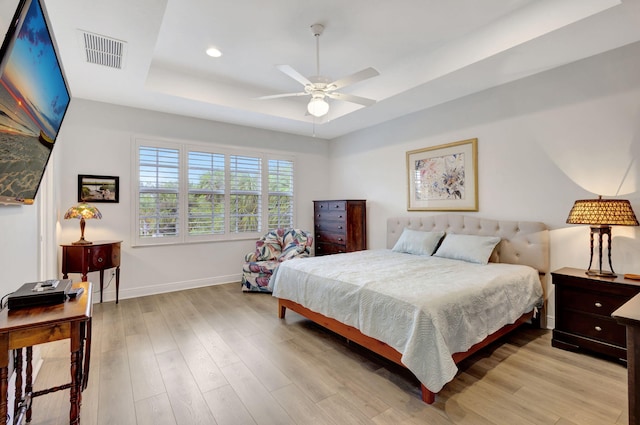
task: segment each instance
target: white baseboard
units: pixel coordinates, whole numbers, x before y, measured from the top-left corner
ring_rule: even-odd
[[[555,317],[553,316],[547,316],[547,321],[546,328],[549,329],[554,329],[555,327]]]
[[[119,299],[135,298],[145,296],[182,290],[191,289],[208,286],[238,282],[238,289],[240,290],[241,273],[237,274],[216,277],[212,278],[198,279],[149,285],[135,288],[126,288],[126,283],[121,282],[119,294]],[[103,292],[103,301],[115,301],[116,296],[115,289],[115,282],[112,282],[109,288]],[[93,300],[94,303],[99,302],[99,284],[93,283],[93,289],[94,293]]]

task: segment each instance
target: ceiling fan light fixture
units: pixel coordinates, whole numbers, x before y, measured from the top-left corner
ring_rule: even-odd
[[[312,24],[311,30],[316,39],[316,75],[308,78],[303,75],[288,65],[277,65],[276,67],[282,72],[303,85],[303,91],[291,93],[285,93],[258,97],[258,99],[271,99],[287,97],[308,96],[312,96],[307,105],[307,110],[309,114],[315,117],[323,117],[328,113],[329,109],[328,99],[343,101],[354,103],[364,106],[370,106],[376,103],[375,100],[335,91],[350,85],[375,76],[379,75],[378,71],[370,67],[345,77],[333,81],[327,77],[321,76],[320,69],[319,38],[323,32],[324,28],[323,24]]]
[[[217,48],[215,47],[211,47],[206,50],[206,54],[211,57],[217,58],[222,56],[222,52]]]
[[[308,112],[315,117],[321,117],[327,114],[329,110],[329,104],[321,97],[312,97],[307,106]]]

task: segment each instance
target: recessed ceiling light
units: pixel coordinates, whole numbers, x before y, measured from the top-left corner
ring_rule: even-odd
[[[222,56],[222,52],[218,49],[214,47],[211,47],[206,50],[207,55],[217,58]]]

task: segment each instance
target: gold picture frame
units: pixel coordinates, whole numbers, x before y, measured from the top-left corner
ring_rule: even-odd
[[[478,178],[477,155],[477,138],[406,152],[408,184],[408,211],[478,211]]]

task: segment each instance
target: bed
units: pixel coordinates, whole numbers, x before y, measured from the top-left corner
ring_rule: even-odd
[[[283,319],[287,308],[410,370],[421,383],[422,399],[429,404],[434,402],[436,393],[456,375],[457,363],[524,323],[533,320],[537,310],[544,306],[544,277],[549,271],[549,240],[547,227],[540,222],[502,221],[452,214],[444,214],[427,217],[395,217],[387,220],[387,248],[288,261],[280,266],[273,278],[273,296],[278,298],[278,316]]]

